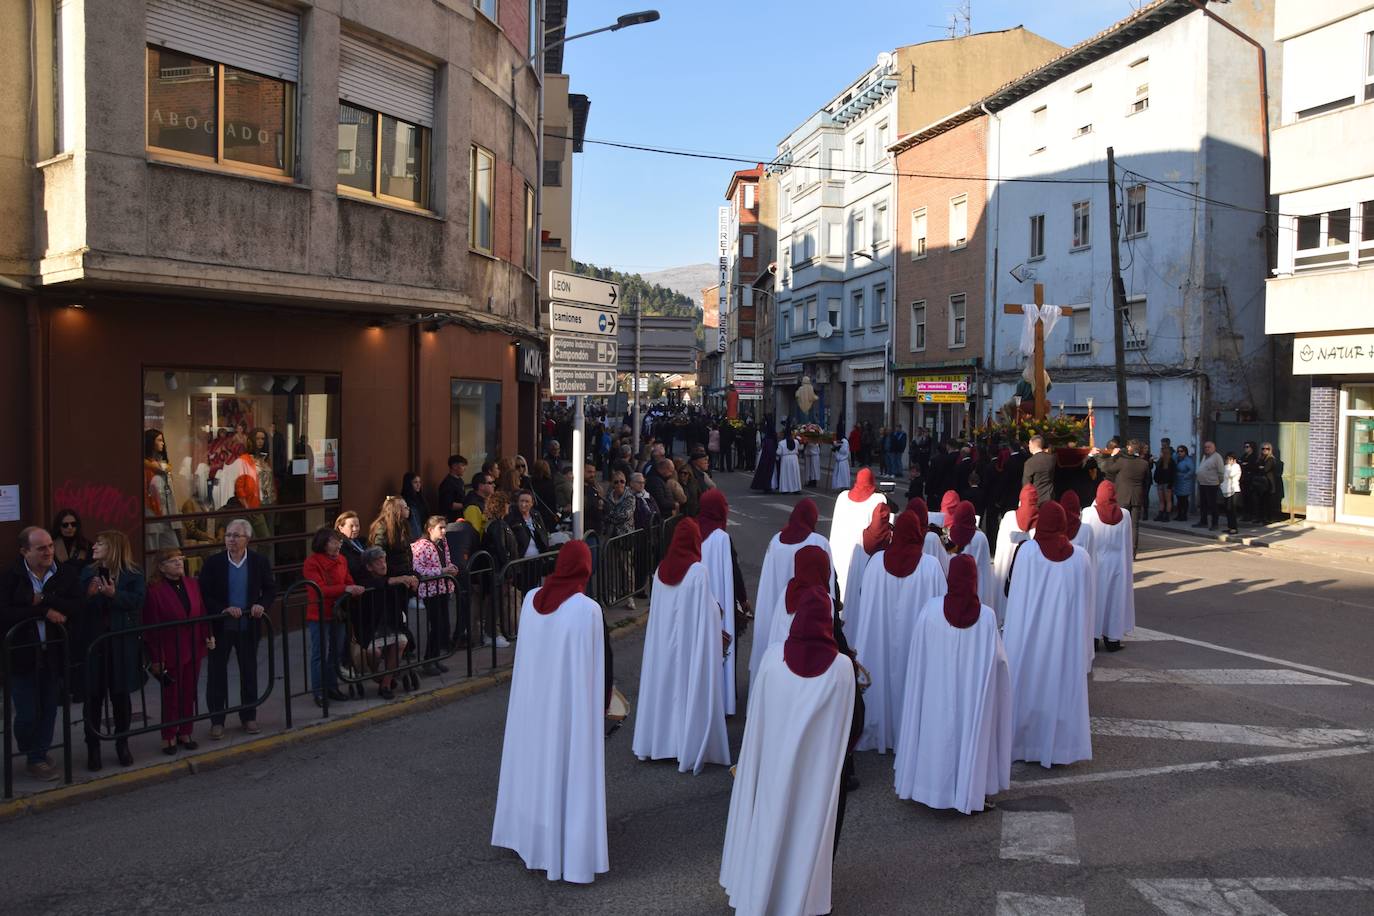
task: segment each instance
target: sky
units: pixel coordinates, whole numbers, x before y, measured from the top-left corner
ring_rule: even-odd
[[[749,160],[739,164],[633,151],[587,143],[574,164],[573,256],[579,260],[636,274],[707,261],[715,258],[715,219],[733,171],[771,160],[779,141],[870,67],[880,51],[944,37],[957,0],[830,0],[569,0],[569,35],[610,24],[620,14],[657,6],[660,21],[570,42],[565,48],[564,71],[570,75],[571,90],[591,98],[586,138],[725,155]],[[993,31],[1020,26],[1067,47],[1129,15],[1140,4],[1131,0],[970,0],[973,31]]]

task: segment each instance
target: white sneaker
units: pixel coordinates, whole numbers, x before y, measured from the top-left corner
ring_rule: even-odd
[[[494,640],[496,648],[501,649],[507,648],[510,646],[510,642],[505,638],[503,636],[497,635]]]

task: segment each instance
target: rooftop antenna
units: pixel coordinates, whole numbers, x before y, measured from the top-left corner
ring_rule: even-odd
[[[946,28],[947,36],[952,39],[972,34],[971,23],[971,0],[960,0],[955,9],[950,12]]]

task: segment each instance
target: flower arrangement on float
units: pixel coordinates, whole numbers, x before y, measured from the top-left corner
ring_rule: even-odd
[[[745,428],[746,424],[744,420],[740,418],[728,418],[723,422],[735,430],[742,430]]]
[[[834,434],[813,423],[805,423],[793,428],[793,436],[807,444],[828,444],[834,442]]]

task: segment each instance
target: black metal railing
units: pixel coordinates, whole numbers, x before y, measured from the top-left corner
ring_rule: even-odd
[[[0,646],[0,672],[3,676],[3,795],[5,799],[13,798],[13,760],[28,751],[18,751],[14,733],[15,716],[14,691],[16,677],[26,677],[30,672],[15,672],[16,651],[30,651],[34,654],[35,700],[37,707],[34,718],[36,730],[42,730],[43,685],[40,679],[51,676],[57,695],[57,713],[61,715],[62,739],[61,744],[49,746],[49,750],[61,749],[63,760],[63,777],[66,784],[72,783],[70,702],[67,693],[67,675],[69,664],[69,637],[65,626],[46,620],[44,638],[40,639],[33,621],[21,621],[7,631]],[[53,670],[49,653],[56,649],[58,655],[57,668]],[[21,630],[29,630],[33,635],[22,641],[19,636]]]

